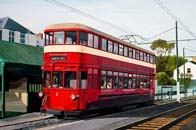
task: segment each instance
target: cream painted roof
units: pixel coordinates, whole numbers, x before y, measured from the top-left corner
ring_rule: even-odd
[[[44,30],[53,29],[58,29],[63,28],[61,29],[70,28],[79,28],[89,30],[93,32],[98,34],[103,35],[106,37],[113,39],[113,40],[124,44],[128,46],[130,46],[137,49],[142,50],[151,54],[155,55],[154,53],[145,49],[141,48],[137,46],[121,40],[115,37],[105,33],[97,30],[88,26],[87,26],[83,24],[77,23],[60,23],[58,24],[53,24],[45,28],[47,29]]]

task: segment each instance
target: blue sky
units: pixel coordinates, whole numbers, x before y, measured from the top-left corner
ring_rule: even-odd
[[[128,31],[130,34],[133,33],[141,35],[146,38],[150,37],[171,28],[175,27],[175,21],[165,12],[152,0],[82,0],[58,0],[58,1],[94,16],[100,19],[104,20]],[[45,0],[0,0],[0,17],[4,17],[8,16],[20,23],[31,30],[36,33],[43,32],[44,28],[49,25],[55,23],[74,22],[86,24],[99,30],[118,37],[126,33],[127,32],[122,32],[107,25],[102,24],[98,22],[88,18],[72,12],[70,10],[59,7],[50,3]],[[192,32],[196,34],[196,7],[195,9],[196,1],[194,0],[161,0],[176,16],[182,20],[185,25],[189,27]],[[196,40],[191,42],[179,42],[179,52],[181,56],[183,47],[191,48],[196,50]],[[175,39],[175,29],[170,32],[159,36],[154,39],[160,38],[168,40],[172,40]],[[179,39],[183,39],[194,38],[185,31],[179,30]],[[149,48],[149,45],[139,45],[145,48]],[[190,55],[196,55],[195,53],[187,52]],[[175,50],[172,52],[175,53]]]

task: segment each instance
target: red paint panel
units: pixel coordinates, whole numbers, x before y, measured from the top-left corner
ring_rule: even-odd
[[[145,72],[149,73],[151,69],[151,73],[154,73],[154,69],[152,69],[148,67],[143,66],[131,63],[128,63],[111,59],[103,57],[101,57],[93,55],[81,53],[77,53],[73,52],[74,53],[45,53],[44,56],[44,63],[58,63],[63,65],[68,64],[74,63],[82,65],[94,65],[107,66],[111,68],[116,67],[114,68],[119,68],[119,70],[123,68],[129,69],[135,71],[147,71]],[[67,58],[64,62],[62,61],[51,61],[50,56],[50,55],[54,54],[58,55],[67,54]]]

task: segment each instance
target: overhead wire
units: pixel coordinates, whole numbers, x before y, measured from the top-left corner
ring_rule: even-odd
[[[70,6],[60,2],[56,0],[46,0],[46,1],[61,7],[69,10],[83,16],[87,17],[103,24],[108,25],[111,27],[124,33],[130,34],[130,33],[134,35],[139,35],[137,34],[133,33],[126,30],[122,28],[108,22],[104,20],[98,18],[94,16],[81,11]]]
[[[175,29],[175,27],[173,28],[171,28],[160,33],[145,39],[145,40],[142,41],[136,44],[141,44],[146,41],[148,41],[157,37],[158,36],[159,36],[168,32]]]
[[[196,39],[179,39],[181,40],[177,40],[183,42],[184,41],[195,41]],[[149,42],[141,43],[138,43],[138,45],[147,44],[152,44],[153,41]],[[175,42],[176,40],[165,40],[168,42]]]
[[[166,13],[176,21],[180,23],[181,25],[182,26],[183,26],[188,33],[193,37],[196,38],[196,34],[191,31],[181,20],[170,11],[168,7],[163,4],[164,3],[160,1],[162,0],[152,0],[159,5]]]

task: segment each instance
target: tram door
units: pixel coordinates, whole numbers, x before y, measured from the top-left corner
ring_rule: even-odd
[[[99,77],[98,74],[98,69],[94,69],[90,68],[88,69],[87,78],[87,87],[86,91],[87,95],[86,93],[87,98],[87,102],[90,103],[98,100],[99,94],[100,94],[100,90],[98,86],[99,81],[98,83],[99,78],[97,77]]]
[[[42,98],[39,97],[38,94],[41,90],[42,92],[42,77],[38,76],[36,77],[28,77],[27,84],[28,101],[27,112],[39,112],[40,110],[41,104],[42,102]]]

